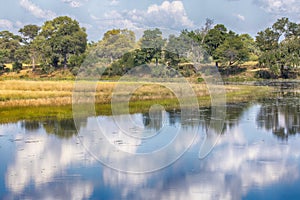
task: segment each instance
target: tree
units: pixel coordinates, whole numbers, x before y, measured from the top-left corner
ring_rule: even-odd
[[[20,62],[20,57],[17,56],[16,52],[20,51],[21,45],[21,37],[14,34],[8,31],[1,31],[0,34],[0,64],[9,63],[15,63]]]
[[[272,29],[273,28],[267,28],[266,30],[258,32],[258,34],[256,37],[256,42],[261,51],[265,52],[266,51],[270,51],[278,48],[279,46],[278,41],[279,43],[280,34]]]
[[[40,32],[40,27],[36,25],[28,24],[30,25],[25,25],[24,27],[19,30],[19,32],[25,37],[23,38],[26,43],[30,43],[38,34],[39,30]]]
[[[300,46],[300,25],[289,21],[288,18],[281,18],[276,21],[272,26],[268,28],[263,31],[260,31],[256,37],[256,42],[258,46],[262,52],[259,58],[260,64],[267,66],[276,74],[280,74],[280,77],[287,78],[290,70],[295,67],[300,66],[300,60],[299,58],[300,54],[299,50]]]
[[[87,44],[87,35],[84,28],[80,27],[78,22],[66,16],[62,16],[54,19],[50,21],[46,21],[42,27],[41,35],[45,37],[46,41],[51,48],[52,55],[51,56],[52,64],[56,67],[58,66],[58,62],[62,60],[64,68],[67,68],[68,57],[72,55],[79,55],[85,52]]]
[[[162,32],[157,28],[153,30],[148,30],[144,31],[144,33],[140,41],[141,45],[141,49],[142,51],[146,56],[146,62],[151,62],[151,61],[154,57],[155,61],[157,67],[158,65],[158,60],[161,58],[162,54],[162,49],[164,46],[166,41],[162,36]]]
[[[182,60],[183,62],[188,55],[188,53],[191,49],[193,44],[193,39],[188,36],[187,34],[181,33],[180,36],[176,37],[175,35],[170,35],[166,46],[165,55],[165,61],[170,65],[173,67],[176,67]]]
[[[248,34],[241,34],[240,37],[244,45],[247,49],[249,53],[249,60],[253,61],[257,61],[260,54],[260,51],[254,39],[255,38],[253,38]]]
[[[227,37],[224,42],[220,45],[219,45],[214,54],[217,59],[217,61],[223,63],[223,65],[227,65],[231,66],[235,64],[239,64],[244,62],[248,60],[249,56],[249,51],[245,45],[244,44],[241,37],[233,32],[229,32],[228,36]]]
[[[28,25],[27,25],[20,29],[19,31],[23,36],[23,42],[24,42],[30,56],[32,61],[32,70],[35,70],[35,62],[38,52],[39,46],[35,45],[37,43],[33,40],[37,37],[40,30],[40,27],[36,25],[30,25],[32,24]]]
[[[96,45],[97,50],[97,54],[100,58],[107,59],[111,64],[115,60],[120,58],[126,53],[133,50],[135,45],[135,36],[134,32],[126,29],[120,30],[122,29],[114,29],[106,32],[102,40],[98,42],[97,47]]]
[[[202,29],[197,29],[193,31],[194,30],[190,31],[186,30],[186,29],[181,32],[181,34],[188,36],[190,38],[200,45],[203,45],[205,41],[207,35],[211,29],[213,24],[213,20],[208,18],[207,18],[205,23],[203,27],[200,28]]]
[[[206,49],[209,55],[212,56],[214,60],[218,60],[218,55],[216,54],[216,50],[225,40],[228,34],[227,32],[227,28],[223,25],[221,24],[217,24],[214,28],[209,30],[204,40],[204,46]],[[218,66],[218,61],[216,61],[216,66]]]

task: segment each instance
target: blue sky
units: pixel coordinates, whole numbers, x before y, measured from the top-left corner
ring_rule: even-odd
[[[206,18],[210,18],[214,20],[215,24],[221,23],[238,33],[250,33],[253,37],[259,31],[264,29],[269,26],[280,17],[289,17],[291,20],[299,23],[300,19],[300,0],[183,0],[179,1],[151,0],[9,0],[1,0],[0,15],[0,30],[9,30],[15,33],[22,27],[27,24],[34,24],[41,25],[46,21],[58,16],[66,15],[76,19],[80,22],[81,26],[86,27],[90,41],[97,41],[101,39],[105,31],[114,28],[127,28],[135,31],[138,36],[142,34],[143,30],[155,27],[162,29],[166,34],[171,33],[177,33],[183,29],[194,29],[201,28]]]

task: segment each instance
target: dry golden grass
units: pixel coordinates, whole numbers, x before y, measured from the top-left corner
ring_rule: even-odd
[[[75,81],[36,81],[14,80],[6,80],[4,81],[0,81],[0,107],[29,106],[55,106],[68,105],[72,104],[72,100],[73,90],[75,85]],[[186,97],[193,95],[194,94],[185,94],[184,88],[181,87],[180,83],[164,83],[165,87],[158,83],[143,83],[143,84],[131,82],[125,82],[121,83],[115,82],[98,82],[95,93],[92,82],[81,82],[80,87],[76,87],[77,94],[82,96],[81,100],[77,101],[81,103],[85,103],[93,101],[94,96],[97,103],[102,104],[111,103],[112,95],[116,95],[117,98],[122,99],[122,97],[126,97],[127,91],[132,91],[130,100],[135,101],[143,100],[170,99],[176,98],[174,94],[180,94]],[[257,88],[249,86],[230,86],[226,85],[225,87],[228,94],[232,94],[234,93],[239,94],[240,91],[248,91],[248,93],[254,92]],[[195,94],[199,97],[209,97],[209,92],[205,84],[196,84],[190,84]],[[173,93],[169,88],[173,88]],[[116,87],[120,87],[119,91]]]

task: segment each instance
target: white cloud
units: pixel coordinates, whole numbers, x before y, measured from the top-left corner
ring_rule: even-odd
[[[126,28],[134,30],[157,27],[162,29],[181,30],[185,28],[193,28],[194,24],[188,17],[182,1],[174,1],[170,2],[165,0],[161,5],[154,4],[149,6],[146,10],[133,10],[119,11],[113,10],[105,13],[104,18],[100,19],[92,14],[91,18],[100,22],[99,24],[103,29],[116,28]]]
[[[277,15],[284,14],[298,14],[300,10],[300,1],[298,0],[254,0],[254,2],[267,12],[273,14]]]
[[[28,0],[20,0],[20,5],[28,11],[33,15],[38,18],[49,19],[53,18],[57,15],[55,13],[50,10],[44,10],[39,7],[30,1]]]
[[[69,4],[71,7],[76,8],[82,6],[82,3],[78,1],[72,0],[62,0],[62,2]]]
[[[243,15],[239,14],[235,14],[235,17],[242,21],[245,21],[245,17]]]
[[[174,28],[181,27],[193,27],[194,25],[193,23],[188,17],[182,2],[180,1],[175,1],[171,2],[167,1],[165,1],[160,5],[153,5],[148,8],[146,17],[145,18],[150,21],[151,20],[153,24],[157,25],[161,23],[162,24],[166,26],[173,26]]]
[[[13,27],[13,23],[11,21],[4,19],[0,19],[0,28],[8,29],[12,29]]]
[[[119,1],[117,0],[111,0],[110,5],[115,6],[119,4]]]

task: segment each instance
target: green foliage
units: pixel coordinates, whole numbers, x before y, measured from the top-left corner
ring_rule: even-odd
[[[280,76],[283,78],[288,78],[292,69],[300,66],[300,50],[299,52],[300,44],[300,24],[290,22],[288,18],[281,18],[276,21],[273,26],[268,28],[263,31],[259,32],[256,38],[256,42],[258,46],[262,52],[259,58],[260,64],[264,66],[269,67],[271,71],[275,74]]]
[[[97,56],[102,60],[100,61],[107,63],[111,63],[117,59],[121,58],[124,54],[128,52],[133,50],[135,45],[135,36],[134,32],[126,29],[120,30],[122,29],[112,29],[114,30],[110,30],[105,33],[103,39],[99,41],[96,47],[96,52]]]
[[[224,25],[220,24],[214,26],[214,28],[208,31],[208,33],[204,41],[205,45],[204,46],[206,49],[209,55],[210,55],[215,59],[217,59],[218,58],[215,53],[216,53],[216,49],[224,42],[227,36],[227,29]]]
[[[182,33],[181,35],[177,37],[174,35],[170,35],[166,46],[165,55],[165,60],[168,64],[169,66],[174,67],[179,66],[177,65],[181,62],[187,62],[187,56],[189,52],[192,48],[193,43],[193,39],[191,38],[186,34]]]
[[[204,26],[195,30],[183,30],[179,36],[170,35],[166,41],[160,29],[146,30],[140,40],[136,43],[135,33],[127,29],[114,29],[107,31],[99,42],[87,44],[87,36],[85,28],[80,27],[77,21],[66,16],[62,16],[45,22],[42,27],[30,24],[25,26],[19,30],[21,36],[5,31],[0,31],[0,71],[4,72],[4,64],[13,62],[13,70],[18,71],[22,68],[21,63],[31,64],[34,71],[36,65],[41,67],[43,73],[50,73],[62,66],[69,69],[74,75],[78,75],[80,69],[91,76],[105,75],[110,76],[120,76],[131,71],[135,66],[151,66],[154,77],[173,76],[170,70],[166,70],[159,64],[164,64],[169,68],[179,72],[184,76],[190,76],[195,74],[193,67],[194,62],[207,63],[215,61],[217,66],[221,64],[227,76],[236,73],[230,69],[248,60],[259,61],[260,66],[270,68],[266,71],[260,71],[255,74],[256,78],[275,78],[280,77],[284,78],[295,77],[300,64],[300,24],[290,22],[288,18],[280,18],[270,27],[258,32],[255,40],[248,34],[239,35],[228,29],[222,24],[217,24],[212,28],[213,20],[207,19]]]
[[[245,48],[247,48],[247,50],[249,53],[249,60],[252,61],[258,61],[258,58],[261,52],[260,51],[254,39],[248,34],[242,34],[240,35],[240,39],[241,39],[243,43]]]
[[[50,64],[55,67],[58,67],[58,63],[62,63],[66,69],[68,62],[68,57],[74,55],[80,55],[85,52],[87,44],[87,34],[85,33],[85,29],[80,27],[78,22],[66,16],[61,16],[63,17],[58,17],[50,21],[46,21],[42,28],[41,34],[46,40],[46,42],[49,47],[46,52],[51,58]]]
[[[230,33],[226,38],[223,43],[219,45],[214,54],[215,59],[219,62],[224,66],[231,66],[237,64],[243,63],[249,59],[249,51],[244,44],[240,36],[237,35],[233,33]]]
[[[14,62],[12,66],[13,71],[19,72],[22,68],[22,63],[16,62]]]
[[[162,32],[157,28],[153,30],[148,30],[144,31],[144,33],[140,41],[141,45],[141,53],[143,53],[145,54],[144,59],[145,57],[145,62],[147,63],[151,62],[152,59],[155,59],[156,66],[158,66],[158,62],[162,57],[162,49],[164,46],[166,41],[162,36]]]
[[[203,78],[199,77],[197,79],[198,84],[199,83],[201,83],[205,81]]]
[[[0,34],[0,63],[12,63],[18,61],[16,54],[16,53],[21,47],[21,40],[22,40],[20,36],[15,35],[12,33],[8,31],[1,31]]]
[[[18,31],[24,36],[23,41],[28,44],[37,36],[40,30],[40,27],[36,25],[28,24],[30,25],[26,25]]]
[[[255,73],[255,78],[268,79],[273,78],[276,76],[270,72],[266,70],[260,70]]]
[[[38,37],[39,32],[41,28],[39,26],[28,24],[30,25],[26,25],[18,31],[23,35],[23,43],[25,44],[23,47],[22,52],[19,53],[22,55],[23,55],[23,60],[28,63],[30,62],[28,58],[29,58],[33,61],[31,62],[33,70],[35,70],[35,66],[36,60],[38,57],[38,52],[42,52],[41,43],[37,41],[39,41],[39,37],[37,40],[34,39]]]

